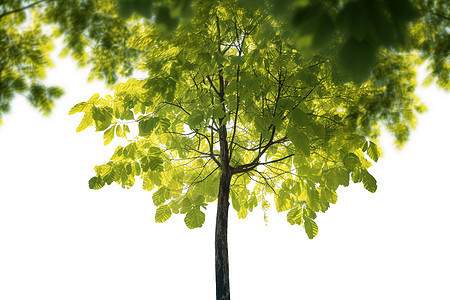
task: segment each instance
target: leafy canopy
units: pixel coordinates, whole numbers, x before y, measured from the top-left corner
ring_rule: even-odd
[[[91,67],[90,79],[103,79],[110,85],[114,84],[120,76],[129,77],[140,64],[139,53],[146,50],[128,43],[138,30],[141,15],[157,25],[160,32],[175,30],[180,22],[189,22],[198,6],[197,1],[187,0],[5,0],[0,3],[0,117],[10,109],[11,101],[19,95],[24,96],[32,105],[45,114],[50,113],[56,99],[62,96],[63,91],[44,82],[46,71],[52,64],[49,54],[57,37],[64,47],[61,55],[70,54],[83,67]],[[379,57],[378,53],[387,49],[392,53],[417,52],[421,58],[404,62],[410,64],[427,62],[431,71],[427,84],[435,79],[441,87],[448,88],[450,80],[449,2],[444,0],[306,0],[299,1],[286,0],[239,0],[238,4],[251,9],[264,9],[283,26],[283,31],[292,33],[291,42],[302,54],[305,59],[319,53],[328,58],[334,57],[345,80],[352,80],[360,83],[372,76]]]
[[[381,156],[376,140],[381,124],[385,124],[402,144],[415,122],[415,112],[422,109],[413,94],[415,71],[408,65],[415,57],[384,52],[379,55],[373,76],[363,84],[345,83],[330,58],[321,55],[305,56],[296,50],[295,42],[283,23],[262,10],[239,7],[235,1],[224,1],[199,1],[194,3],[194,14],[189,21],[181,20],[177,28],[161,40],[152,22],[140,22],[129,42],[130,47],[141,51],[148,77],[144,79],[130,79],[114,86],[114,94],[102,98],[97,93],[87,101],[75,105],[69,113],[82,113],[83,117],[76,131],[81,131],[90,126],[103,133],[105,146],[117,137],[127,140],[126,146],[118,146],[109,162],[95,167],[96,174],[89,182],[89,188],[98,189],[115,182],[127,189],[134,185],[136,176],[143,178],[143,189],[154,192],[153,201],[157,208],[155,222],[165,222],[174,214],[182,214],[188,228],[195,228],[203,225],[208,204],[216,200],[224,154],[219,144],[226,141],[231,173],[231,203],[239,218],[244,218],[258,206],[265,211],[273,202],[278,212],[287,211],[287,221],[293,225],[302,225],[310,239],[319,232],[315,220],[318,212],[325,212],[337,199],[336,190],[353,182],[360,183],[371,193],[377,190],[376,180],[367,169]]]
[[[430,79],[437,78],[440,85],[448,88],[449,78],[449,29],[450,13],[449,1],[443,0],[288,0],[239,0],[238,3],[244,7],[256,9],[265,9],[278,20],[287,20],[283,26],[293,34],[293,42],[304,54],[313,55],[319,51],[328,54],[332,52],[336,55],[340,69],[344,71],[345,79],[361,82],[369,77],[371,69],[375,65],[377,52],[381,49],[385,48],[397,51],[408,51],[419,50],[423,58],[430,59],[430,68],[432,72]],[[161,0],[118,0],[121,16],[129,16],[134,12],[149,18],[153,17],[156,23],[160,24],[169,29],[174,29],[180,20],[192,17],[192,0],[179,0],[175,1]]]

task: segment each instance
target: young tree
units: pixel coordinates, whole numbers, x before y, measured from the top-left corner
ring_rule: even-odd
[[[422,110],[413,94],[415,71],[407,64],[414,56],[381,53],[371,79],[360,85],[343,82],[331,59],[321,56],[304,57],[295,48],[290,35],[282,24],[263,11],[239,8],[234,1],[199,1],[194,8],[195,14],[189,22],[182,22],[167,38],[159,39],[157,31],[148,23],[142,22],[129,44],[143,53],[148,79],[131,79],[114,87],[114,95],[101,98],[97,93],[88,101],[75,105],[69,113],[85,113],[76,131],[92,126],[103,133],[105,146],[117,136],[129,141],[125,147],[119,146],[108,163],[95,167],[96,176],[89,180],[89,188],[98,189],[115,182],[129,189],[137,176],[143,178],[143,188],[153,192],[153,201],[157,208],[154,221],[165,222],[174,214],[183,214],[186,226],[192,229],[203,225],[208,204],[217,200],[217,212],[215,238],[216,299],[230,299],[227,236],[229,203],[241,219],[258,206],[266,211],[272,198],[278,212],[286,211],[289,224],[303,226],[309,239],[317,235],[318,228],[314,220],[319,212],[325,212],[337,199],[337,187],[361,182],[368,191],[375,192],[377,187],[375,178],[368,171],[372,161],[377,161],[380,154],[376,141],[380,124],[385,124],[402,144],[415,122],[415,110]],[[135,127],[136,135],[129,127]]]

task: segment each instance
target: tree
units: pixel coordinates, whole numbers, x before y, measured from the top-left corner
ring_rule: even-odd
[[[217,212],[215,238],[216,276],[216,299],[230,299],[228,268],[227,223],[230,202],[240,219],[257,207],[267,210],[272,196],[278,212],[287,212],[287,221],[293,225],[302,225],[310,239],[318,234],[318,227],[314,220],[319,212],[325,212],[337,199],[336,189],[340,186],[348,186],[350,182],[361,183],[370,192],[377,191],[376,179],[367,171],[373,162],[378,160],[380,151],[376,143],[380,125],[385,124],[395,135],[399,144],[403,143],[415,122],[415,113],[424,110],[413,95],[415,71],[409,64],[416,56],[381,52],[371,78],[363,84],[345,83],[331,58],[319,55],[305,57],[297,51],[291,34],[285,30],[285,25],[263,10],[241,8],[233,1],[200,1],[195,4],[190,22],[181,20],[177,28],[162,40],[151,22],[141,22],[129,45],[142,51],[148,78],[142,80],[132,79],[114,86],[114,94],[102,98],[97,94],[87,101],[75,105],[69,113],[84,113],[77,131],[93,126],[103,134],[105,146],[116,137],[125,138],[128,143],[125,147],[119,146],[108,162],[95,167],[96,175],[89,180],[90,189],[99,189],[115,182],[129,189],[139,175],[143,180],[143,188],[154,192],[152,198],[156,207],[155,222],[165,222],[174,214],[182,214],[187,227],[193,229],[203,225],[208,204],[217,200]]]

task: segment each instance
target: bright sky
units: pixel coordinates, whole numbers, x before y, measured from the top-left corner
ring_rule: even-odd
[[[208,206],[204,228],[189,231],[184,224],[182,215],[174,215],[167,223],[155,224],[151,192],[143,191],[139,183],[130,190],[123,190],[117,185],[107,186],[99,191],[88,190],[88,181],[94,174],[93,166],[107,162],[115,147],[103,147],[102,134],[89,130],[79,133],[74,132],[82,115],[67,116],[69,109],[76,103],[87,100],[94,93],[111,93],[100,84],[86,84],[87,70],[78,70],[70,60],[57,61],[57,66],[49,73],[48,82],[64,87],[66,95],[58,101],[52,116],[44,118],[23,99],[15,99],[11,113],[4,117],[0,132],[0,300],[44,299],[48,300],[197,299],[215,299],[214,260],[215,203]],[[450,179],[448,153],[450,146],[450,95],[433,87],[419,88],[418,92],[430,110],[420,117],[418,127],[405,147],[400,152],[394,148],[389,137],[382,139],[383,156],[371,171],[378,181],[378,190],[374,195],[355,184],[340,190],[338,203],[318,217],[319,235],[313,240],[309,240],[301,227],[286,223],[286,214],[271,209],[268,226],[264,225],[262,210],[253,211],[246,220],[239,220],[235,212],[230,209],[229,240],[231,294],[233,300],[305,299],[312,300],[343,299],[347,300],[450,299],[450,259],[449,228],[450,197],[448,190]]]

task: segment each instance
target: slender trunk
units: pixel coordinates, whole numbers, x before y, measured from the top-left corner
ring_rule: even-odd
[[[217,213],[216,220],[215,243],[215,261],[216,283],[216,300],[230,300],[229,268],[228,253],[228,243],[227,239],[228,219],[229,199],[231,178],[232,174],[231,173],[228,144],[227,139],[227,130],[225,125],[222,125],[219,129],[219,137],[221,157],[220,156],[221,166],[221,175],[219,187]],[[224,96],[224,88],[222,76],[219,76],[220,82],[220,90],[221,104],[224,105],[223,94]]]
[[[229,268],[228,253],[227,232],[229,200],[231,173],[228,169],[227,172],[222,172],[219,189],[217,215],[216,220],[215,243],[215,261],[216,283],[216,300],[230,300]]]
[[[220,153],[221,175],[219,187],[215,237],[215,261],[216,283],[216,300],[230,300],[229,266],[228,253],[228,242],[227,238],[228,222],[229,199],[231,179],[231,173],[229,151],[227,139],[227,129],[223,118],[219,118],[219,122],[220,126],[218,131],[219,135]],[[225,112],[226,110],[225,101],[224,97],[225,93],[225,88],[224,79],[222,73],[222,65],[219,68],[219,87],[218,94],[220,98],[220,104]],[[220,24],[219,19],[216,15],[217,32],[218,38],[218,52],[221,53],[221,45]]]

